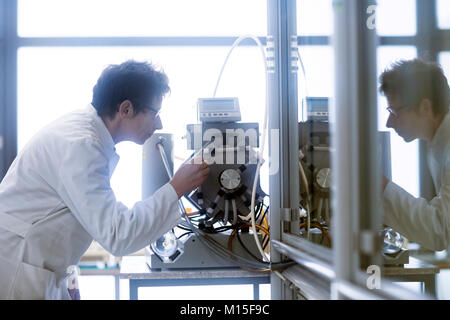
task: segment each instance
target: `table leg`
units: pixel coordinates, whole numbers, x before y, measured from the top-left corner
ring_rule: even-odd
[[[429,277],[427,277],[424,281],[424,292],[430,296],[434,298],[436,298],[436,283],[435,279],[436,277],[437,276],[433,275]]]
[[[255,283],[254,285],[253,283],[253,296],[254,300],[259,300],[259,284]]]
[[[130,279],[129,284],[130,296],[130,300],[138,300],[138,289],[137,282]]]
[[[120,280],[119,275],[114,275],[115,281],[115,298],[116,300],[120,300]]]

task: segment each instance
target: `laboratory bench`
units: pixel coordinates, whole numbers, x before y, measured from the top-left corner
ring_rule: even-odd
[[[197,269],[165,270],[158,270],[150,269],[146,262],[145,256],[127,256],[122,258],[120,269],[120,279],[129,279],[130,300],[138,300],[138,288],[143,287],[176,286],[191,286],[214,285],[228,285],[253,284],[253,299],[259,300],[259,284],[270,284],[270,272],[260,272],[248,271],[237,268],[219,268]]]

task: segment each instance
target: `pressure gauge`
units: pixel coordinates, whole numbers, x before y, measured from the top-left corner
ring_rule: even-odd
[[[331,180],[330,182],[331,176],[331,169],[329,168],[321,168],[317,173],[315,179],[315,181],[320,188],[324,190],[322,191],[328,191],[331,185]]]
[[[241,184],[241,177],[239,171],[234,169],[225,169],[221,174],[219,178],[220,183],[223,188],[227,191],[231,191],[237,189]]]

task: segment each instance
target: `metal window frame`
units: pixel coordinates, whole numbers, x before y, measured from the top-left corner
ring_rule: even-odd
[[[360,267],[379,261],[378,257],[372,258],[359,252],[357,242],[359,238],[353,235],[372,235],[376,233],[375,227],[381,215],[377,215],[375,220],[369,213],[364,216],[357,212],[358,208],[371,212],[375,212],[376,197],[370,196],[370,190],[366,189],[361,193],[358,189],[352,188],[353,193],[358,194],[358,201],[349,204],[346,208],[352,212],[344,222],[334,226],[334,233],[338,228],[341,235],[332,251],[334,259],[331,264],[325,257],[316,257],[311,250],[317,250],[314,245],[284,230],[279,208],[291,208],[287,197],[298,190],[296,186],[292,187],[292,181],[283,179],[285,172],[292,170],[285,162],[284,150],[292,148],[292,141],[285,141],[290,134],[283,129],[290,127],[283,120],[287,113],[283,107],[292,97],[292,92],[283,93],[281,88],[290,86],[287,78],[280,74],[279,82],[271,85],[271,102],[272,108],[270,116],[274,118],[270,129],[280,129],[280,151],[281,155],[280,168],[282,173],[271,177],[270,187],[272,216],[271,221],[272,247],[275,259],[281,259],[283,253],[310,271],[315,272],[302,262],[310,260],[321,263],[322,268],[328,266],[328,271],[336,273],[334,292],[334,298],[358,298],[372,296],[372,292],[367,292],[363,282],[368,276],[361,276]],[[450,30],[438,30],[436,24],[436,2],[428,0],[416,0],[417,33],[413,36],[386,36],[378,37],[378,46],[392,45],[403,46],[415,46],[418,50],[418,56],[423,58],[425,53],[433,53],[431,60],[437,61],[438,52],[450,50]],[[268,0],[268,18],[269,37],[275,32],[279,33],[276,37],[275,46],[284,46],[284,52],[289,51],[289,35],[283,37],[283,32],[292,28],[293,19],[289,19],[288,13],[282,10],[293,10],[293,6],[283,0]],[[373,148],[365,149],[361,141],[356,151],[360,156],[353,155],[356,166],[344,169],[350,179],[352,173],[369,175],[369,181],[379,184],[376,165],[372,160],[374,152]],[[272,299],[284,299],[293,297],[292,287],[282,274],[272,278]],[[373,141],[376,130],[373,122],[369,128],[358,127],[356,119],[346,122],[350,126],[339,131],[345,135],[349,133],[362,133],[368,140]],[[421,146],[419,151],[421,195],[430,194],[430,185],[425,161],[423,161],[426,150]],[[376,58],[367,51],[357,54],[361,57],[374,61],[372,69],[354,70],[354,74],[361,79],[369,75],[376,82]],[[297,38],[297,45],[330,45],[329,37],[300,37]],[[372,89],[365,88],[362,97],[358,97],[360,104],[363,100],[376,106],[376,83],[369,84]],[[281,56],[275,56],[275,64],[280,64],[275,70],[281,73],[288,73],[289,67],[280,65],[289,63]],[[370,124],[370,119],[376,119],[377,115],[361,112],[357,121],[365,120]],[[369,33],[360,32],[353,37],[359,37],[360,43],[369,44],[364,37]],[[362,5],[367,7],[372,1],[355,2],[348,0],[354,6]],[[398,295],[388,295],[380,293],[380,297],[389,298],[402,297],[401,289]],[[349,160],[348,156],[343,154],[341,164]],[[353,103],[352,111],[358,113],[356,109],[357,103]],[[281,250],[281,246],[288,246],[291,250]],[[368,160],[371,164],[365,165],[362,159]],[[352,218],[356,220],[356,227],[351,222]],[[352,199],[347,193],[343,198]],[[279,47],[275,52],[283,52]],[[351,99],[351,94],[346,97]],[[274,123],[279,123],[278,128]]]
[[[284,128],[280,135],[280,144],[282,157],[280,173],[272,176],[270,180],[270,190],[275,193],[271,197],[271,230],[272,238],[307,253],[308,251],[316,249],[313,245],[291,236],[289,232],[285,234],[281,228],[280,208],[293,207],[298,200],[298,163],[289,158],[294,155],[283,151],[295,149],[297,135],[292,133],[294,122],[287,120],[294,115],[297,107],[296,84],[296,73],[290,73],[287,51],[293,49],[288,30],[293,28],[296,19],[295,0],[267,0],[268,14],[268,37],[260,37],[261,43],[269,45],[273,40],[275,51],[275,68],[280,68],[270,80],[272,89],[270,100],[270,129]],[[5,175],[17,153],[17,52],[20,47],[49,47],[130,46],[231,46],[237,37],[96,37],[66,37],[51,38],[37,37],[17,37],[17,0],[0,0],[0,71],[0,112],[2,116],[0,120],[0,180]],[[432,60],[436,60],[441,51],[450,51],[450,30],[437,29],[436,18],[436,0],[416,0],[417,35],[411,36],[384,36],[379,38],[379,45],[412,45],[418,48],[419,57],[429,52]],[[421,145],[420,150],[420,175],[421,195],[431,195],[429,179],[426,174],[425,151]],[[326,46],[330,45],[330,38],[326,36],[298,36],[296,41],[299,46],[309,45]],[[272,275],[272,296],[275,300],[283,296],[283,281],[276,275]],[[273,250],[274,261],[282,259],[282,255]],[[242,42],[242,45],[255,45],[252,41]],[[346,239],[348,245],[352,245],[352,239]],[[296,227],[289,226],[291,233]],[[330,262],[325,261],[334,270]]]

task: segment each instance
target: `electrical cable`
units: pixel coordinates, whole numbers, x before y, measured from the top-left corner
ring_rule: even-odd
[[[182,237],[192,233],[194,232],[190,231],[185,233],[184,233],[177,237],[177,239],[181,239]]]
[[[263,238],[262,242],[263,244],[263,249],[265,249],[269,243],[270,237],[269,238],[266,234]]]
[[[255,212],[256,212],[255,221],[258,221],[259,217],[260,218],[262,210],[262,203],[259,203]]]
[[[184,226],[180,224],[178,225],[177,226],[177,227],[183,230],[187,231],[191,231],[191,229]]]
[[[265,210],[261,219],[265,225],[266,229],[270,231],[270,226],[269,226],[265,217],[265,216],[268,211],[269,207],[267,205],[266,212]],[[265,249],[269,242],[270,238],[269,236],[265,235],[262,240],[263,249],[265,250]]]
[[[231,252],[232,248],[232,242],[233,238],[239,231],[241,229],[252,226],[249,224],[242,224],[234,229],[234,230],[229,237],[228,244],[228,248]],[[266,235],[270,236],[270,234],[268,230],[261,226],[257,225],[255,226],[258,227],[259,230],[263,231]]]
[[[264,224],[266,228],[266,229],[270,230],[268,229],[270,228],[268,223],[266,219],[266,215],[269,209],[269,206],[267,206],[265,211],[264,212],[262,208],[261,210],[263,211],[263,216],[262,214],[261,220]]]
[[[229,225],[230,226],[225,226],[219,227],[214,229],[214,231],[218,233],[221,232],[227,231],[235,228],[233,226]]]
[[[258,261],[254,261],[240,256],[230,251],[225,248],[215,240],[196,227],[192,226],[192,230],[197,236],[200,241],[212,251],[221,257],[228,260],[232,261],[244,269],[248,269],[258,271],[263,271],[281,269],[291,266],[296,263],[292,261],[285,262],[271,263],[266,262],[262,263]],[[190,223],[189,217],[184,212],[183,217]]]

